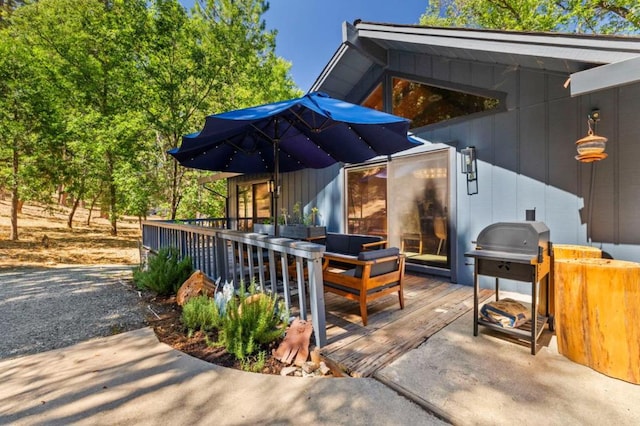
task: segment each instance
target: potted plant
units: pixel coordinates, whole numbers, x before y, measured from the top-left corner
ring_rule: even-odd
[[[319,216],[318,207],[311,208],[310,212],[306,214],[302,213],[300,202],[296,202],[293,207],[293,215],[289,217],[286,209],[282,209],[282,219],[279,228],[279,236],[294,239],[305,239],[310,240],[324,237],[326,234],[326,227],[317,225]]]
[[[263,234],[270,236],[275,236],[275,225],[272,217],[270,218],[258,219],[260,222],[253,223],[253,232]]]

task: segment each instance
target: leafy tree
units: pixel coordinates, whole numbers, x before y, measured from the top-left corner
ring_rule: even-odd
[[[21,6],[26,2],[19,0],[0,0],[0,27],[3,27],[7,25],[8,18],[10,17],[14,10],[20,6]]]
[[[142,79],[139,65],[138,45],[145,38],[144,21],[146,14],[146,2],[142,0],[118,0],[103,2],[92,0],[43,0],[23,7],[13,14],[20,17],[19,24],[33,46],[47,51],[52,60],[60,64],[59,84],[67,89],[66,99],[72,111],[77,114],[77,123],[84,131],[79,140],[94,151],[84,159],[97,160],[85,165],[84,169],[98,174],[106,187],[104,193],[108,201],[112,235],[117,235],[118,189],[115,178],[119,168],[131,158],[136,158],[139,146],[137,141],[143,128],[143,120],[136,106],[140,98],[139,86]],[[86,176],[75,176],[79,181],[86,180]]]
[[[0,190],[7,182],[11,196],[11,240],[18,240],[18,213],[21,200],[31,198],[28,193],[48,192],[42,188],[50,188],[48,176],[47,161],[39,161],[40,157],[54,152],[56,126],[59,122],[55,105],[55,90],[49,83],[48,72],[38,60],[38,52],[29,50],[11,28],[0,29],[0,178]]]
[[[640,10],[636,0],[456,0],[435,0],[429,2],[429,6],[419,22],[423,25],[532,31],[545,31],[608,34],[631,34],[640,32]]]
[[[148,84],[145,98],[149,101],[146,107],[149,120],[155,131],[158,161],[163,168],[158,177],[160,187],[167,188],[165,199],[169,201],[170,217],[175,219],[186,188],[197,184],[198,173],[184,168],[167,155],[166,151],[180,144],[182,135],[200,130],[206,114],[284,99],[299,94],[288,74],[290,64],[275,56],[275,33],[266,31],[261,17],[268,7],[266,2],[255,0],[204,0],[196,2],[190,17],[176,0],[155,0],[151,9],[151,32],[146,71]],[[193,188],[190,193],[198,192]]]
[[[264,0],[198,0],[192,12],[186,12],[177,0],[44,0],[36,1],[0,0],[0,177],[0,188],[12,192],[17,208],[19,199],[31,199],[49,203],[54,192],[65,193],[72,202],[67,225],[72,226],[74,213],[81,201],[90,201],[90,213],[96,204],[109,211],[112,234],[117,234],[117,216],[124,213],[144,217],[148,208],[168,202],[172,218],[176,216],[181,200],[186,204],[179,212],[191,215],[204,212],[218,216],[224,213],[221,198],[198,188],[198,178],[206,172],[181,168],[165,151],[180,144],[181,135],[199,130],[207,114],[293,97],[300,94],[289,76],[290,64],[275,56],[275,33],[266,31],[262,17],[268,6]],[[15,212],[15,233],[17,239],[17,216]]]

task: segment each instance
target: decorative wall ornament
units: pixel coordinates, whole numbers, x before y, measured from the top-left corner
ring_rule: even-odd
[[[588,132],[587,136],[575,142],[578,154],[575,158],[579,161],[587,163],[601,160],[607,157],[605,150],[608,139],[605,137],[596,135],[595,132],[596,123],[600,120],[600,110],[593,110],[588,116]]]

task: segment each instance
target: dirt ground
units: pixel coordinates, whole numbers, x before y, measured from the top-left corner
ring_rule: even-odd
[[[10,241],[10,200],[0,198],[0,268],[11,268],[23,266],[33,266],[50,267],[66,265],[123,264],[138,266],[140,259],[138,244],[142,233],[137,218],[126,217],[118,221],[118,237],[110,236],[110,225],[107,219],[99,218],[99,211],[93,212],[90,226],[85,225],[89,211],[80,207],[74,218],[72,230],[67,227],[67,220],[70,209],[62,206],[52,209],[37,205],[24,205],[21,213],[18,217],[19,241]],[[180,319],[181,311],[174,298],[156,297],[152,292],[142,291],[142,303],[146,309],[147,321],[154,329],[160,341],[190,355],[221,366],[240,369],[240,363],[222,348],[207,345],[205,335],[201,332],[188,337]],[[262,373],[278,375],[283,365],[269,355]],[[218,338],[216,334],[209,334],[208,339],[214,341]]]
[[[67,228],[67,220],[70,209],[65,207],[58,207],[51,209],[36,205],[24,205],[21,213],[18,217],[18,241],[10,241],[10,199],[0,199],[0,267],[31,266],[51,266],[67,264],[128,264],[135,265],[139,263],[138,241],[141,233],[139,224],[136,218],[126,217],[118,222],[118,236],[114,237],[110,235],[110,225],[107,219],[99,218],[99,211],[93,211],[90,226],[85,225],[89,213],[87,209],[79,208],[74,217],[73,229]]]

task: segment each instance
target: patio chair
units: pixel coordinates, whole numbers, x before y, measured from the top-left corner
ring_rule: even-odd
[[[438,249],[436,254],[439,255],[447,239],[447,228],[446,219],[442,217],[436,217],[434,220],[434,233],[436,237],[439,241]]]
[[[360,313],[363,325],[367,326],[367,302],[392,293],[398,293],[400,309],[404,309],[403,285],[405,257],[396,246],[392,248],[361,252],[357,257],[337,254],[325,254],[324,259],[323,272],[324,290],[358,302],[360,306]],[[331,262],[338,262],[351,265],[352,269],[341,270],[330,267]]]

